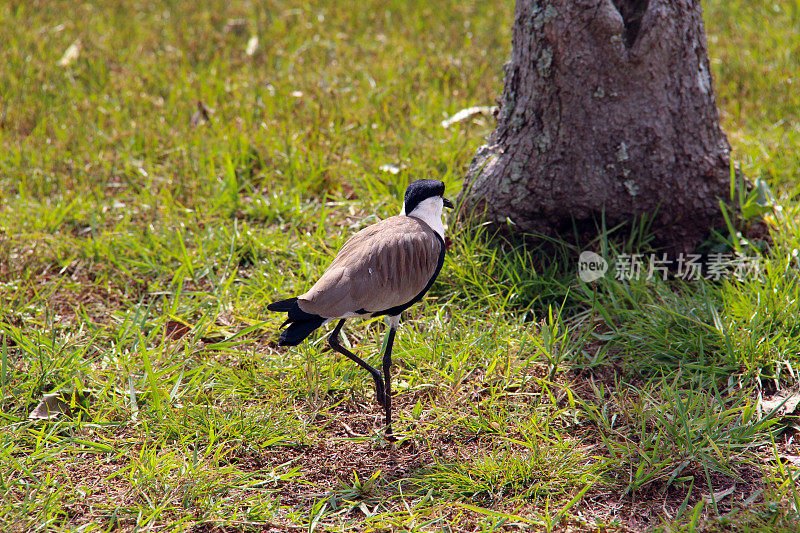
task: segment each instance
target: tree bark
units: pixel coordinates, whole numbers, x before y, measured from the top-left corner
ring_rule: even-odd
[[[573,232],[573,225],[591,231],[602,213],[608,225],[629,221],[637,215],[655,215],[652,226],[659,243],[672,251],[690,251],[720,220],[719,199],[729,199],[730,147],[721,129],[712,86],[700,0],[517,0],[510,62],[505,65],[505,80],[496,129],[477,152],[468,171],[462,196],[466,213],[475,213],[500,224],[509,219],[522,231],[550,236]]]

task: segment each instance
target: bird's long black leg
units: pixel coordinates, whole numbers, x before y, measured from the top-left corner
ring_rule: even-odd
[[[384,390],[384,401],[386,428],[385,436],[390,440],[396,440],[392,433],[391,422],[392,399],[391,397],[391,366],[392,362],[391,355],[393,343],[396,331],[396,327],[390,324],[387,336],[387,342],[385,351],[383,355],[383,372],[385,389]]]
[[[336,351],[348,357],[370,373],[374,379],[376,392],[376,399],[378,404],[383,406],[385,404],[384,385],[380,371],[373,367],[357,356],[342,346],[339,341],[339,334],[346,319],[341,319],[337,324],[329,337],[329,345]]]

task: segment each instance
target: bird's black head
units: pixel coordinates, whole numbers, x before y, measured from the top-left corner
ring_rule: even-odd
[[[411,183],[406,190],[404,199],[405,213],[412,213],[419,203],[429,198],[436,197],[443,197],[444,202],[444,206],[452,208],[453,204],[448,199],[444,198],[445,184],[441,181],[430,179],[420,179]]]

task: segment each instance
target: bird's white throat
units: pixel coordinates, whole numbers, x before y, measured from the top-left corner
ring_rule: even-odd
[[[409,213],[407,213],[405,203],[404,204],[400,214],[415,217],[425,222],[444,239],[444,226],[441,218],[444,206],[442,197],[435,196],[422,201]]]

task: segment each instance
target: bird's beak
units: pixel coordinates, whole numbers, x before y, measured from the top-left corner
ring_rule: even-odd
[[[451,209],[454,208],[454,204],[448,199],[444,197],[442,197],[444,207],[451,208]]]

